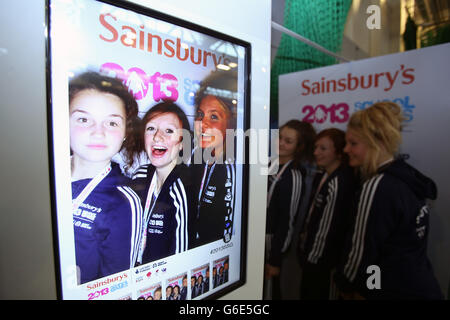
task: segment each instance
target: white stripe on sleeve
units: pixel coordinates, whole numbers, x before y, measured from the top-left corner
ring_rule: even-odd
[[[134,267],[135,264],[138,259],[139,248],[140,246],[140,241],[142,240],[143,226],[143,215],[142,208],[140,200],[138,196],[130,187],[126,186],[117,186],[118,190],[122,192],[128,200],[130,205],[131,213],[131,227],[132,225],[130,244],[130,267]]]
[[[366,230],[368,218],[372,204],[374,195],[377,189],[377,187],[383,176],[383,174],[379,174],[364,183],[359,201],[356,219],[355,228],[352,239],[352,248],[349,255],[348,260],[344,268],[344,273],[351,282],[355,279],[363,254],[365,243]]]
[[[132,176],[132,180],[134,180],[138,178],[145,178],[147,177],[147,173],[149,164],[147,164],[140,167],[134,172]]]
[[[285,252],[289,246],[292,239],[293,234],[294,230],[294,224],[297,214],[301,195],[302,185],[302,175],[299,170],[291,169],[292,177],[292,192],[290,204],[289,223],[288,232],[281,252]]]
[[[318,260],[322,255],[325,246],[326,240],[334,213],[335,205],[337,197],[338,191],[338,180],[336,176],[329,182],[328,186],[328,190],[327,203],[325,207],[319,224],[319,228],[315,238],[315,241],[312,247],[312,249],[307,259],[312,263],[317,264]]]
[[[172,185],[169,192],[174,202],[174,206],[176,207],[176,212],[175,217],[177,224],[175,235],[176,239],[176,249],[175,253],[179,253],[187,250],[188,246],[188,242],[187,219],[188,213],[187,200],[184,188],[184,186],[179,178],[178,178],[176,182]]]

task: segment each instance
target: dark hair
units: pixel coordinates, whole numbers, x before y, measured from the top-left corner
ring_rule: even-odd
[[[342,130],[335,128],[329,128],[323,130],[317,135],[315,140],[316,142],[320,139],[326,137],[328,137],[333,143],[335,150],[336,155],[342,156],[341,157],[341,163],[347,165],[348,163],[348,156],[344,151],[344,150],[346,143],[345,136],[345,132]]]
[[[200,87],[195,96],[194,102],[197,110],[198,109],[203,98],[207,96],[214,96],[224,107],[225,111],[227,111],[229,116],[228,115],[227,129],[236,129],[236,124],[235,122],[237,110],[237,71],[233,70],[221,70],[219,69],[212,72],[200,83]]]
[[[315,162],[313,154],[314,150],[314,144],[316,132],[311,123],[297,120],[293,119],[294,120],[290,120],[280,127],[280,131],[285,127],[289,128],[294,129],[297,133],[298,140],[297,149],[295,153],[293,163],[298,166],[304,161],[311,163]]]
[[[138,111],[138,106],[136,101],[133,96],[128,90],[121,80],[89,71],[90,72],[85,72],[71,79],[69,83],[69,106],[77,94],[86,90],[94,90],[99,92],[112,94],[120,98],[124,105],[126,117],[126,127],[125,140],[122,145],[122,149],[125,149],[126,163],[128,167],[132,167],[134,160],[134,150],[136,149],[135,128],[139,124]]]
[[[176,115],[180,122],[183,130],[187,130],[184,132],[189,132],[189,136],[192,137],[191,133],[190,126],[189,122],[185,113],[179,106],[172,101],[165,102],[159,103],[152,107],[146,112],[141,121],[139,136],[139,153],[145,150],[145,127],[148,122],[155,117],[163,114],[170,113]],[[180,157],[181,155],[185,161],[190,156],[190,152],[185,152],[181,151]],[[183,136],[182,136],[180,141],[183,141]],[[189,145],[191,145],[191,141],[188,141]]]

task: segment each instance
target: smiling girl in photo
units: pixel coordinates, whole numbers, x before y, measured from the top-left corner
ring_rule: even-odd
[[[183,141],[183,131],[188,134],[184,137],[190,137],[190,127],[186,116],[182,109],[172,102],[163,102],[149,109],[142,119],[141,144],[148,156],[150,163],[139,168],[133,176],[133,188],[139,195],[143,203],[145,230],[138,262],[143,264],[185,251],[189,245],[190,206],[192,205],[191,192],[187,190],[191,182],[184,164],[178,164],[184,143],[190,146],[190,141]]]
[[[236,168],[234,160],[234,150],[227,150],[227,134],[227,130],[231,131],[230,139],[234,139],[234,130],[236,126],[237,92],[237,75],[235,71],[222,71],[218,70],[213,72],[201,82],[201,86],[195,97],[196,109],[194,125],[195,133],[195,144],[190,166],[196,184],[195,193],[195,200],[197,204],[193,246],[198,246],[222,239],[226,242],[230,242],[233,232],[233,223],[235,201],[236,177]]]

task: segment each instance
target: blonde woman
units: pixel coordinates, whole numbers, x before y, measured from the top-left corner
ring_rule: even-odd
[[[357,210],[354,223],[348,238],[348,246],[343,253],[343,260],[335,279],[344,298],[386,299],[442,299],[442,294],[426,254],[429,223],[429,210],[425,199],[435,199],[438,192],[434,182],[401,159],[395,159],[395,155],[401,142],[401,126],[403,119],[400,107],[392,102],[381,102],[353,114],[349,122],[344,151],[348,154],[350,166],[358,168],[363,179],[362,188],[358,196]]]

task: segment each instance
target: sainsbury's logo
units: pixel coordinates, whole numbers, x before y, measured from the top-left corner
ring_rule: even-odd
[[[231,61],[223,55],[219,56],[212,52],[184,43],[178,36],[176,40],[169,38],[165,38],[159,35],[146,32],[144,25],[140,25],[138,30],[128,25],[121,25],[117,18],[110,13],[106,13],[99,16],[99,22],[104,28],[99,35],[100,39],[106,42],[113,43],[119,41],[123,46],[161,55],[171,58],[175,58],[181,61],[188,61],[195,65],[206,67],[211,63],[216,67],[220,64],[228,65]]]
[[[119,282],[128,278],[128,274],[127,273],[123,273],[115,276],[109,277],[108,277],[105,279],[91,283],[88,284],[87,287],[88,290],[92,290],[112,283]]]

